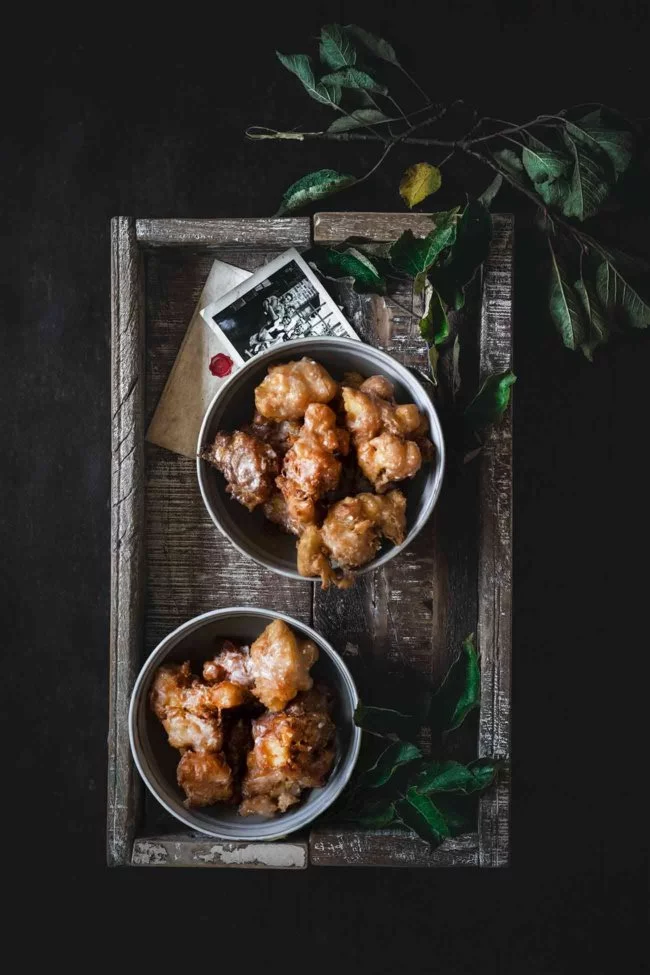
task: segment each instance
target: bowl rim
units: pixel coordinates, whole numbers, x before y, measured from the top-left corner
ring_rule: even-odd
[[[344,755],[345,766],[328,801],[311,816],[302,819],[295,825],[283,826],[288,812],[259,825],[260,835],[236,835],[219,832],[218,828],[210,829],[197,825],[184,811],[184,807],[173,808],[155,786],[155,779],[146,770],[146,762],[141,754],[140,736],[138,730],[138,714],[142,701],[143,688],[149,678],[155,664],[161,664],[182,638],[200,628],[209,621],[235,615],[249,615],[279,619],[303,632],[319,646],[333,661],[340,673],[348,693],[353,712],[359,706],[359,695],[350,671],[340,655],[323,636],[308,625],[284,613],[259,607],[245,606],[235,606],[211,610],[187,620],[165,636],[148,656],[142,666],[134,683],[130,698],[128,716],[128,727],[131,755],[142,780],[153,796],[167,812],[190,829],[215,838],[233,842],[259,842],[281,839],[295,832],[306,828],[335,802],[351,778],[359,756],[363,731],[353,722],[350,744]],[[301,805],[293,812],[297,813],[307,807]]]
[[[228,378],[215,394],[205,412],[199,432],[196,455],[196,469],[199,488],[204,505],[214,525],[228,542],[245,557],[252,560],[267,570],[298,581],[314,584],[321,582],[320,578],[303,576],[295,569],[285,569],[267,564],[232,538],[218,518],[209,499],[204,482],[205,472],[208,464],[200,455],[205,439],[205,431],[212,419],[212,415],[219,400],[228,390],[231,383],[245,371],[276,355],[281,350],[290,350],[328,341],[357,352],[360,346],[369,348],[381,358],[389,359],[391,365],[400,375],[402,383],[407,388],[416,382],[422,387],[429,400],[430,409],[435,421],[438,436],[436,473],[433,488],[419,518],[420,523],[416,530],[412,529],[399,545],[393,543],[384,553],[354,571],[355,577],[379,569],[411,544],[428,521],[440,496],[446,465],[446,454],[444,436],[437,411],[424,386],[404,365],[385,351],[360,340],[335,337],[312,337],[278,343],[251,359]]]

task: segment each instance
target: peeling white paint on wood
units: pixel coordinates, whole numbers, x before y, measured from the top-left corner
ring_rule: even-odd
[[[159,837],[135,840],[131,862],[134,866],[192,866],[224,868],[235,867],[254,869],[305,869],[308,864],[308,850],[306,842],[282,841],[272,843],[216,842],[207,837],[202,838],[195,835],[178,837],[173,834],[167,837]]]

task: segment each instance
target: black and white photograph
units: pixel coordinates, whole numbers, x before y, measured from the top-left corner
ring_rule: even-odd
[[[251,277],[228,293],[202,310],[201,314],[209,326],[221,336],[240,364],[244,363],[277,343],[301,338],[330,336],[357,339],[357,336],[334,301],[321,284],[316,276],[294,248],[290,248],[276,259],[258,270]]]

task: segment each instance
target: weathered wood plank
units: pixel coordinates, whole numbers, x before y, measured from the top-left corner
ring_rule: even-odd
[[[510,759],[510,709],[512,640],[511,625],[512,603],[512,410],[508,409],[501,423],[490,432],[481,455],[480,466],[481,485],[480,504],[478,645],[481,655],[481,702],[479,736],[479,755]],[[502,372],[512,367],[512,318],[514,217],[507,215],[495,217],[495,232],[489,258],[484,267],[480,357],[481,379],[493,372]],[[497,788],[489,791],[481,800],[479,816],[480,866],[506,866],[509,861],[510,777],[507,772],[501,776]]]
[[[311,220],[307,217],[286,218],[178,219],[138,219],[135,224],[138,243],[146,247],[227,247],[231,249],[250,247],[281,250],[293,246],[300,248],[309,246],[311,239]]]
[[[111,606],[109,699],[107,856],[110,865],[120,865],[130,862],[132,844],[140,816],[143,788],[131,760],[127,720],[130,694],[138,670],[142,640],[144,576],[144,367],[143,274],[135,236],[134,220],[118,216],[112,221],[111,234],[112,355],[111,392],[112,415],[111,552]]]
[[[430,215],[425,213],[380,213],[324,212],[315,214],[313,218],[314,243],[339,243],[351,237],[363,237],[375,241],[386,241],[395,239],[408,229],[425,236],[433,227]]]
[[[346,831],[329,828],[323,828],[312,832],[309,848],[310,864],[320,866],[352,866],[356,867],[373,866],[414,867],[470,867],[478,865],[478,837],[476,833],[449,840],[431,853],[426,843],[404,832],[395,831]]]
[[[308,865],[308,846],[306,841],[289,839],[281,842],[265,843],[225,842],[195,833],[180,833],[169,835],[138,837],[134,844],[131,862],[133,866],[268,869],[305,869]]]

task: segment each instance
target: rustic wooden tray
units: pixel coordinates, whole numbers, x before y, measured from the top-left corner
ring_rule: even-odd
[[[392,691],[407,673],[438,682],[467,633],[476,632],[482,663],[481,709],[468,746],[482,756],[510,757],[512,457],[510,412],[491,434],[480,457],[462,470],[450,468],[434,516],[411,548],[374,574],[363,576],[351,591],[331,591],[271,574],[243,557],[214,529],[199,496],[194,462],[144,442],[145,431],[172,365],[214,257],[252,270],[288,247],[340,241],[355,235],[377,240],[392,240],[406,228],[430,229],[427,215],[324,213],[311,218],[262,219],[158,220],[117,217],[112,222],[112,471],[110,697],[108,809],[108,862],[113,865],[215,866],[301,868],[311,865],[390,866],[505,866],[509,858],[509,774],[480,800],[478,831],[446,842],[430,855],[425,843],[404,832],[345,830],[317,824],[308,834],[273,843],[227,843],[187,831],[155,802],[141,782],[130,756],[127,720],[130,693],[142,662],[164,635],[188,618],[213,608],[246,603],[285,612],[309,622],[341,652],[356,675],[363,698],[390,707]],[[489,258],[475,281],[459,323],[463,352],[462,371],[474,387],[479,377],[511,367],[513,217],[498,214]],[[426,368],[427,354],[414,318],[404,312],[421,301],[409,291],[395,296],[398,302],[348,294],[345,311],[362,338],[387,350],[408,365]],[[468,748],[460,735],[458,753]]]

